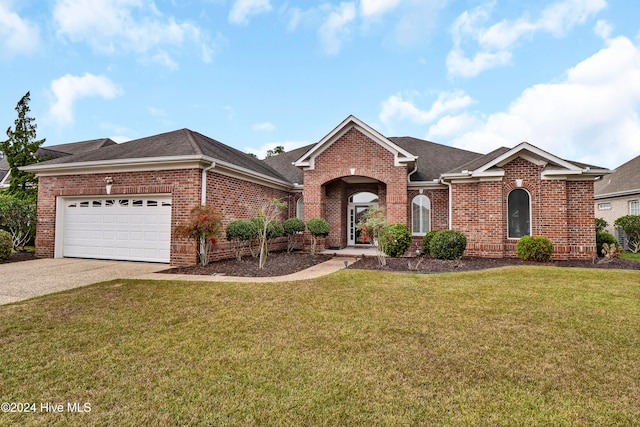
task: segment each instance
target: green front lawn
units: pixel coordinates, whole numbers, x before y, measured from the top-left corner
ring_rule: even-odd
[[[624,252],[621,255],[621,257],[627,259],[636,261],[640,261],[640,253]]]
[[[114,281],[7,306],[0,306],[0,402],[37,402],[37,413],[0,413],[0,425],[425,425],[637,425],[640,415],[640,276],[639,272],[535,267],[517,267],[479,272],[435,275],[409,275],[347,270],[316,280],[271,284]],[[40,404],[50,402],[66,405],[63,414],[42,413]],[[67,413],[69,403],[89,403],[89,413]]]

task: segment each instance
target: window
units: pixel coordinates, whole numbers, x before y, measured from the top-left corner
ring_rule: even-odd
[[[508,200],[508,238],[518,239],[526,235],[530,235],[530,197],[528,192],[523,189],[515,189],[509,193]]]
[[[629,202],[629,214],[632,215],[640,215],[640,201],[636,200],[634,200]]]
[[[430,199],[424,195],[417,195],[412,202],[412,233],[415,235],[425,235],[430,229]]]
[[[296,217],[299,219],[303,219],[303,216],[304,206],[302,197],[298,199],[296,203]]]
[[[609,202],[605,203],[599,203],[598,205],[598,209],[601,210],[610,210],[611,208],[611,203],[607,203]]]
[[[378,203],[379,200],[377,195],[369,192],[361,192],[355,194],[350,197],[349,202],[352,203],[361,203],[365,204],[372,203]]]

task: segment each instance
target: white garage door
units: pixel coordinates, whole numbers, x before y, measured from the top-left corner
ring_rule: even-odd
[[[170,258],[171,202],[171,196],[129,196],[74,199],[66,199],[64,203],[63,248],[63,256],[68,257],[144,261],[168,263]]]

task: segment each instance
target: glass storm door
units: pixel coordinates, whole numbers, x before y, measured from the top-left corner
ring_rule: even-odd
[[[368,245],[372,244],[372,237],[366,234],[367,233],[357,229],[358,224],[371,207],[378,205],[378,197],[374,193],[362,192],[354,195],[349,199],[348,212],[348,245]]]

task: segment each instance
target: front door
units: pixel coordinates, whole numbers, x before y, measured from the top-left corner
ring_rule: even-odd
[[[354,205],[350,208],[349,217],[349,245],[366,245],[371,244],[370,236],[369,236],[362,230],[358,229],[357,225],[363,218],[363,217],[367,212],[370,206],[371,205]]]

